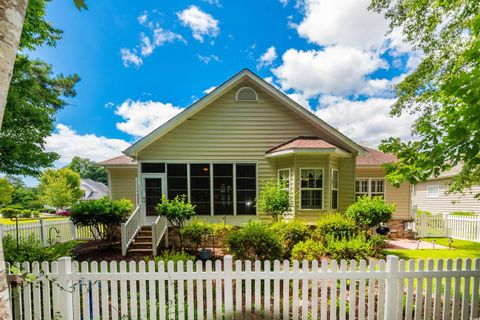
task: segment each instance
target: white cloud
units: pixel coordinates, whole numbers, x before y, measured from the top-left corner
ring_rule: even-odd
[[[317,108],[316,115],[349,137],[359,142],[374,146],[378,144],[381,140],[392,136],[408,140],[412,139],[411,134],[411,124],[415,121],[415,116],[407,113],[399,117],[390,117],[389,113],[391,106],[395,101],[395,99],[381,98],[371,98],[364,101],[352,101],[341,97],[329,96],[323,96],[319,101],[319,108]]]
[[[93,161],[100,161],[117,156],[124,150],[129,147],[130,144],[124,140],[120,139],[113,139],[93,134],[79,134],[69,127],[63,124],[58,124],[56,127],[57,131],[46,139],[46,145],[45,149],[50,152],[55,152],[60,155],[59,164],[64,165],[70,162],[74,156],[78,156],[91,159]]]
[[[140,36],[141,40],[141,46],[140,44],[141,51],[141,55],[145,57],[151,55],[153,52],[155,47],[154,46],[151,42],[150,38],[143,33],[142,32]]]
[[[383,15],[367,10],[371,0],[304,0],[305,17],[297,27],[298,34],[311,42],[324,46],[335,45],[355,47],[365,49],[379,48],[384,44],[388,23]]]
[[[257,69],[259,69],[266,66],[272,65],[273,61],[277,59],[278,56],[276,50],[274,46],[270,46],[266,51],[259,59],[257,66]]]
[[[182,108],[174,106],[170,103],[166,103],[151,101],[138,101],[128,100],[116,107],[115,114],[120,116],[126,121],[122,122],[118,122],[116,125],[117,129],[136,137],[141,137],[146,135],[182,111],[184,109]]]
[[[212,54],[208,56],[202,56],[204,55],[197,54],[199,60],[205,64],[208,64],[213,61],[219,62],[220,61],[219,57],[213,54]]]
[[[143,62],[142,58],[137,55],[134,49],[134,52],[130,51],[130,49],[122,48],[120,52],[121,52],[121,56],[123,63],[124,66],[127,67],[133,65],[136,67],[142,66]]]
[[[200,10],[197,6],[191,5],[190,7],[182,11],[177,13],[177,16],[180,20],[184,26],[188,26],[192,30],[193,36],[197,41],[204,42],[204,36],[215,37],[218,35],[219,31],[218,21],[211,15]]]
[[[165,30],[161,28],[157,28],[153,30],[154,39],[154,43],[156,47],[163,45],[164,43],[168,43],[176,41],[182,41],[180,42],[186,43],[186,41],[181,35],[168,30]]]
[[[148,21],[148,15],[146,11],[143,14],[137,17],[138,22],[143,25]]]
[[[204,94],[208,94],[210,93],[218,87],[215,86],[211,86],[213,87],[210,87],[203,91]]]
[[[311,97],[320,94],[325,94],[346,95],[362,93],[369,85],[367,76],[380,68],[387,68],[386,62],[373,53],[354,48],[334,46],[319,50],[300,51],[295,49],[290,49],[285,52],[282,57],[283,63],[277,69],[271,69],[284,91],[292,89],[302,93],[307,97]]]
[[[308,100],[305,96],[299,93],[292,93],[290,94],[286,94],[286,95],[299,104],[307,109],[312,110]]]

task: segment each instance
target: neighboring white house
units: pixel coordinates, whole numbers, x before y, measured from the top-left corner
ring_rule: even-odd
[[[79,200],[92,200],[99,199],[106,196],[109,196],[109,189],[105,184],[89,179],[81,179],[80,184],[80,189],[84,191],[84,196]]]
[[[476,186],[461,193],[448,194],[449,184],[452,178],[461,171],[461,166],[455,166],[452,169],[441,174],[437,177],[428,181],[414,185],[412,195],[412,203],[416,206],[418,210],[427,211],[434,213],[468,212],[474,212],[480,215],[480,199],[474,197],[475,195],[480,193],[480,185]]]

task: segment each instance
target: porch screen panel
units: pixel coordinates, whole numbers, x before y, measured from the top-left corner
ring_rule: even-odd
[[[185,195],[187,198],[188,192],[188,187],[187,164],[167,164],[167,177],[168,198],[173,199],[177,196]]]
[[[213,177],[214,199],[214,215],[233,215],[233,164],[213,164]]]
[[[210,215],[211,211],[211,206],[210,192],[211,188],[210,181],[210,164],[205,163],[203,164],[190,164],[190,185],[191,189],[190,194],[190,202],[196,206],[195,210],[197,214],[202,215]]]
[[[257,184],[256,177],[256,164],[246,164],[236,163],[236,189],[237,197],[236,201],[237,209],[237,215],[255,215],[256,213],[255,203],[256,193],[257,192],[256,188]]]

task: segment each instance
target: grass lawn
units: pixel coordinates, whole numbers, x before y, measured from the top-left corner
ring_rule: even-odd
[[[66,217],[58,216],[52,216],[44,217],[40,216],[45,220],[67,220],[70,218]],[[19,218],[19,224],[29,222],[34,222],[40,220],[37,218]],[[0,217],[0,224],[11,225],[9,224],[14,224],[16,223],[8,218],[6,218]]]
[[[441,259],[472,258],[480,258],[480,243],[476,242],[457,240],[454,239],[452,246],[452,250],[444,249],[431,249],[409,250],[385,250],[387,254],[397,255],[402,259],[408,260],[409,259]],[[435,238],[437,244],[448,247],[448,238]],[[430,242],[434,238],[425,238],[421,241]]]

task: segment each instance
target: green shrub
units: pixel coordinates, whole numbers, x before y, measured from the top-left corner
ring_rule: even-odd
[[[266,181],[260,191],[260,193],[256,203],[257,207],[262,211],[271,216],[273,221],[276,222],[282,218],[284,213],[289,211],[292,206],[292,198],[289,192],[285,190],[286,182],[279,183],[279,182],[275,180]]]
[[[198,219],[194,219],[180,230],[180,231],[185,241],[189,244],[192,249],[198,250],[199,246],[204,247],[205,243],[206,243],[213,233],[213,229],[210,223],[203,220]]]
[[[124,199],[114,201],[106,197],[96,200],[90,200],[79,202],[72,207],[70,218],[75,225],[84,226],[89,227],[93,236],[99,235],[100,239],[107,242],[111,242],[116,240],[121,223],[126,221],[133,208],[132,204],[130,200]]]
[[[21,214],[21,210],[13,208],[4,208],[0,209],[0,214],[1,214],[3,218],[7,218],[8,219],[13,217],[18,216]]]
[[[474,212],[464,212],[459,211],[455,212],[451,212],[450,215],[457,216],[474,216],[478,215]]]
[[[157,214],[161,216],[166,217],[170,224],[175,227],[179,230],[183,228],[186,222],[196,215],[195,206],[188,202],[185,195],[180,195],[182,196],[177,196],[173,199],[168,199],[164,196],[162,197],[162,201],[156,205],[155,210]],[[179,232],[180,242],[182,249],[184,240],[181,232]]]
[[[280,237],[267,225],[261,222],[253,221],[245,224],[239,229],[234,231],[229,235],[227,240],[230,253],[234,255],[236,259],[249,260],[272,260],[281,258],[282,254],[282,245]]]
[[[366,230],[372,227],[378,226],[380,223],[384,223],[391,219],[393,213],[395,209],[395,204],[385,204],[383,197],[374,197],[364,196],[359,198],[358,198],[357,202],[349,206],[346,211],[346,216],[353,220],[361,229]]]
[[[285,256],[289,257],[294,246],[299,242],[307,240],[311,235],[309,227],[305,224],[297,220],[292,221],[288,222],[283,221],[272,224],[271,228],[273,232],[280,236],[282,243],[283,251]]]
[[[326,248],[326,252],[332,259],[339,260],[343,259],[347,260],[354,259],[368,259],[368,257],[374,256],[376,253],[371,243],[364,234],[360,234],[354,237],[347,239],[336,239],[332,238],[327,240]]]
[[[227,235],[231,233],[235,228],[235,226],[233,225],[222,223],[214,223],[216,224],[211,224],[213,231],[214,240],[216,241],[220,241],[222,245],[221,246],[224,252],[226,252],[228,248],[227,241]]]
[[[300,260],[298,261],[307,260],[321,260],[325,255],[326,251],[324,247],[321,243],[311,239],[300,242],[295,245],[292,250],[291,257],[292,260]]]
[[[40,240],[34,236],[19,239],[19,246],[17,249],[16,238],[10,235],[6,235],[3,239],[3,250],[4,248],[5,261],[10,263],[27,261],[29,262],[40,261],[38,262],[47,261],[54,261],[64,256],[72,256],[72,251],[78,243],[77,241],[73,241],[52,245],[54,246],[44,246]]]
[[[24,218],[30,218],[32,217],[32,213],[31,210],[27,209],[25,209],[21,211],[21,217]]]
[[[185,265],[185,263],[190,260],[191,261],[195,261],[195,256],[189,254],[183,251],[176,251],[172,250],[170,251],[166,250],[161,253],[161,254],[154,257],[153,260],[155,263],[155,268],[158,272],[158,262],[163,261],[165,266],[165,270],[167,270],[167,265],[168,261],[173,261],[174,263],[175,268],[173,269],[177,270],[177,265],[178,261],[183,261]],[[145,256],[144,259],[147,263],[152,259],[148,256]]]
[[[388,237],[387,236],[379,235],[373,235],[375,236],[371,236],[368,241],[369,241],[374,251],[380,251],[386,248],[387,248],[388,244],[387,239],[388,241]]]
[[[39,217],[40,215],[40,211],[36,210],[33,210],[31,211],[33,216],[35,217]]]
[[[433,214],[431,212],[418,209],[417,210],[417,216],[418,216],[424,215],[429,216]]]
[[[327,215],[318,221],[316,229],[314,233],[314,238],[322,242],[325,242],[327,238],[331,237],[335,239],[346,239],[350,238],[354,236],[358,233],[358,228],[354,222],[343,215],[338,213],[334,214]]]

